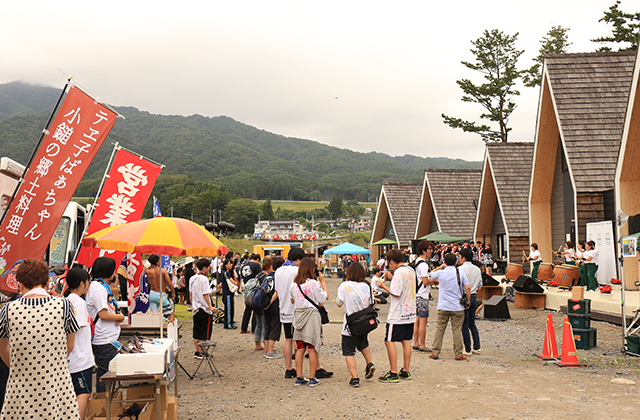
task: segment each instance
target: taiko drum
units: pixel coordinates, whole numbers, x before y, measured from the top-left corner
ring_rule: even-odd
[[[505,278],[509,280],[514,281],[520,276],[524,274],[523,265],[521,264],[513,263],[509,263],[506,270],[505,274]]]

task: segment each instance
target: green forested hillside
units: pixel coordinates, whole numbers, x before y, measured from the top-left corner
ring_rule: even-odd
[[[341,195],[345,200],[374,201],[380,190],[381,181],[422,182],[425,168],[479,168],[482,163],[442,158],[424,158],[413,156],[392,157],[381,153],[361,153],[329,146],[313,141],[281,136],[243,124],[225,116],[211,118],[195,115],[189,117],[154,115],[129,107],[115,107],[127,119],[119,119],[84,178],[77,195],[87,196],[94,193],[107,164],[114,142],[165,165],[163,175],[187,175],[196,181],[220,184],[239,196],[257,199],[316,200],[330,200],[333,195]],[[0,122],[0,154],[23,163],[27,162],[48,117],[48,111],[37,115],[17,115]],[[12,103],[6,109],[22,109],[20,96],[15,94],[15,86],[11,86],[12,97],[5,91],[6,85],[0,85],[0,111],[3,99]],[[49,109],[55,102],[55,96],[50,102]]]

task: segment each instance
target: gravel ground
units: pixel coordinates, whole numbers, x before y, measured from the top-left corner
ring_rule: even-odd
[[[597,347],[590,350],[578,350],[578,358],[587,366],[579,369],[562,369],[534,358],[542,349],[547,313],[552,313],[559,349],[562,341],[562,314],[543,310],[513,308],[510,303],[511,319],[502,321],[482,320],[477,321],[482,345],[482,355],[472,355],[466,362],[453,361],[451,334],[447,331],[440,360],[431,360],[426,353],[413,352],[411,363],[412,380],[393,384],[382,384],[375,379],[388,370],[388,361],[383,341],[384,323],[368,336],[377,370],[373,380],[364,380],[364,358],[357,356],[358,369],[361,376],[361,388],[353,389],[347,384],[350,378],[341,352],[340,341],[342,310],[333,304],[340,279],[327,279],[330,295],[329,311],[332,322],[324,327],[324,345],[320,352],[321,366],[336,373],[332,379],[323,379],[317,388],[295,387],[292,380],[284,379],[284,359],[264,359],[262,352],[253,351],[253,336],[239,334],[239,330],[224,330],[221,325],[215,325],[212,339],[219,343],[215,351],[216,365],[224,374],[223,378],[214,377],[208,371],[204,378],[191,380],[179,370],[179,419],[294,418],[365,418],[480,419],[546,419],[571,414],[586,419],[637,419],[640,414],[640,404],[637,400],[640,377],[640,359],[622,355],[621,327],[601,322],[591,322],[597,329]],[[181,362],[190,373],[194,372],[199,361],[192,359],[191,320],[183,320]],[[431,304],[431,316],[427,332],[427,344],[431,344],[435,330],[436,299]],[[236,321],[240,321],[244,306],[241,297],[236,297]],[[388,305],[381,305],[381,321],[385,321]],[[282,354],[282,343],[276,343],[276,350]],[[304,362],[305,375],[308,375],[308,361]]]

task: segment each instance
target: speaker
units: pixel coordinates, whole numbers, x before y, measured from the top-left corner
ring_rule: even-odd
[[[486,273],[482,273],[483,286],[499,286],[500,283],[491,276]]]
[[[543,288],[534,281],[531,277],[527,276],[521,275],[516,280],[513,286],[515,290],[520,292],[533,293],[542,293],[544,292]]]
[[[505,319],[510,318],[510,315],[507,303],[506,296],[501,296],[495,295],[485,302],[484,309],[484,315],[485,319],[496,318],[501,318]]]

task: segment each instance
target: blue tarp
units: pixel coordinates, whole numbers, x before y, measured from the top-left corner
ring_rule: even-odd
[[[323,254],[337,254],[341,255],[346,254],[346,255],[361,254],[370,254],[370,250],[361,247],[350,243],[344,243],[335,247],[325,250]]]

